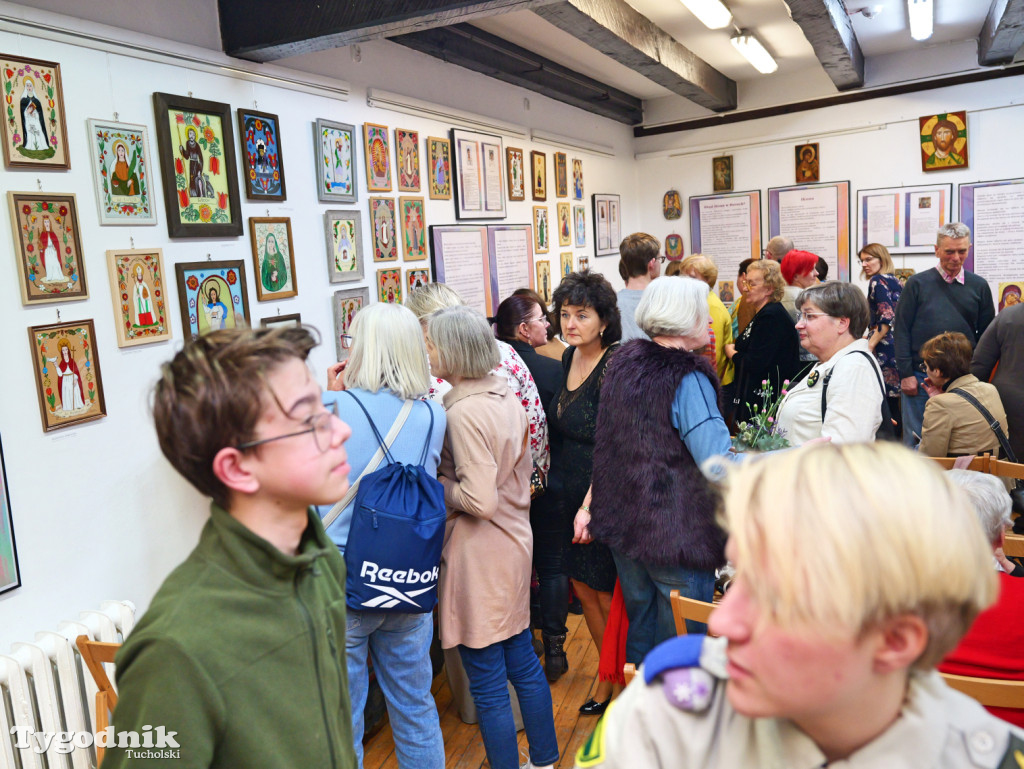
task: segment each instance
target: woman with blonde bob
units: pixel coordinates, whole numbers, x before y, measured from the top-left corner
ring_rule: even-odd
[[[352,323],[350,356],[346,366],[330,366],[327,391],[322,395],[326,407],[336,406],[339,417],[353,429],[347,446],[353,484],[361,475],[380,446],[367,419],[372,420],[381,436],[388,433],[407,402],[413,401],[411,410],[389,449],[393,460],[412,465],[420,465],[425,439],[429,443],[424,466],[429,474],[436,474],[446,427],[445,413],[439,404],[423,400],[429,386],[429,373],[420,325],[411,311],[399,305],[379,303],[361,309]],[[433,635],[432,613],[385,613],[349,610],[345,643],[353,718],[353,736],[359,767],[362,763],[363,714],[369,686],[367,652],[373,657],[375,674],[385,696],[394,736],[399,766],[442,768],[445,762],[444,747],[436,706],[431,695],[432,667],[429,653]],[[319,510],[329,536],[343,554],[347,546],[355,501],[354,496]]]
[[[719,638],[681,637],[658,647],[606,717],[599,736],[581,749],[577,765],[642,769],[661,766],[688,767],[785,766],[789,767],[870,766],[961,767],[1010,765],[1024,732],[987,714],[978,702],[948,688],[933,668],[997,595],[991,548],[966,497],[934,463],[894,443],[818,445],[775,454],[731,468],[726,480],[723,521],[730,534],[726,551],[738,572],[708,625]]]
[[[506,681],[513,682],[529,742],[532,767],[552,766],[559,758],[550,690],[532,645],[529,604],[533,541],[529,518],[531,461],[527,446],[528,423],[525,412],[502,376],[492,373],[499,360],[498,346],[486,318],[469,308],[459,306],[443,309],[430,316],[427,331],[427,350],[433,375],[453,385],[443,399],[449,422],[439,469],[448,515],[439,580],[439,616],[442,647],[458,649],[477,711],[486,754],[492,769],[520,769],[516,732]]]

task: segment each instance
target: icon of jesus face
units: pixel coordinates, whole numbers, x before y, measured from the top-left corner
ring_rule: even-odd
[[[940,123],[933,132],[933,141],[936,148],[943,152],[949,152],[952,148],[956,137],[955,133],[948,125]]]

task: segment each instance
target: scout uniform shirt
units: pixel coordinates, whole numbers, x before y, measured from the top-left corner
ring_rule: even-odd
[[[906,702],[899,718],[888,730],[844,760],[829,762],[809,737],[787,719],[747,718],[734,711],[727,701],[724,668],[726,639],[685,636],[664,643],[649,654],[636,678],[611,705],[594,732],[576,755],[577,769],[655,769],[817,769],[827,766],[831,769],[1024,769],[1024,731],[988,714],[978,702],[948,687],[937,672],[911,673]]]

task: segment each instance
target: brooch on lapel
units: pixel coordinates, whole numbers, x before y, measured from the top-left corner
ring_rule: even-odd
[[[809,388],[815,386],[819,380],[820,376],[820,372],[817,370],[813,370],[809,375],[807,379],[807,383]]]

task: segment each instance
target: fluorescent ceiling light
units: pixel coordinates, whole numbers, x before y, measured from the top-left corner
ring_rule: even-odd
[[[778,67],[777,63],[755,36],[744,31],[731,38],[731,42],[738,52],[746,58],[753,67],[763,74],[770,74],[776,71]]]
[[[933,0],[907,0],[907,4],[911,35],[914,40],[923,41],[931,37],[933,33]]]
[[[681,0],[682,4],[707,27],[711,29],[720,29],[726,27],[732,19],[732,14],[720,0]]]

